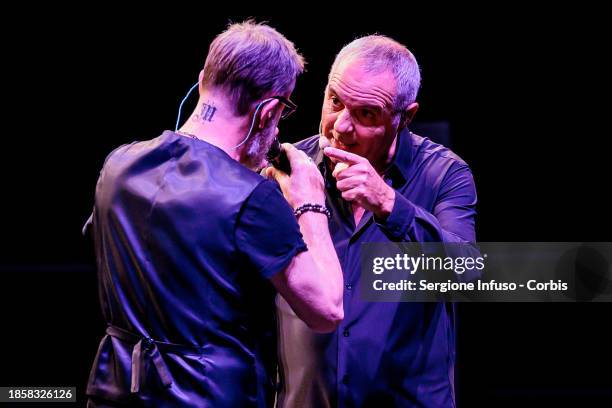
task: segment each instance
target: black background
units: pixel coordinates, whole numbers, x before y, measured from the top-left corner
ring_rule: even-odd
[[[152,138],[173,127],[179,102],[199,74],[210,41],[230,20],[239,21],[251,15],[267,21],[294,42],[309,63],[291,98],[299,105],[298,113],[281,126],[281,140],[294,141],[316,133],[327,74],[337,50],[357,36],[379,32],[397,39],[414,52],[422,68],[419,121],[449,121],[453,149],[471,165],[479,194],[477,226],[478,241],[611,241],[608,196],[610,185],[606,98],[603,76],[609,45],[601,11],[571,8],[539,11],[506,6],[417,11],[380,4],[377,10],[348,3],[334,11],[317,5],[286,3],[284,14],[212,14],[207,6],[140,10],[67,7],[40,8],[2,13],[4,105],[2,140],[2,241],[0,263],[0,385],[78,386],[80,400],[93,358],[104,329],[99,308],[92,250],[79,232],[91,209],[96,178],[105,156],[119,144]],[[460,304],[457,384],[458,406],[545,405],[555,402],[597,407],[612,402],[610,304],[506,304]],[[183,113],[189,114],[195,98]]]

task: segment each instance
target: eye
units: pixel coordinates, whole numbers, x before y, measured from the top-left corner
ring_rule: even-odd
[[[331,103],[333,107],[339,108],[342,107],[342,103],[338,97],[334,95],[331,95],[330,98]]]
[[[377,117],[377,116],[376,112],[371,109],[367,108],[359,108],[355,112],[360,121],[368,123],[376,121]]]
[[[359,115],[364,118],[367,119],[371,119],[375,117],[375,113],[371,110],[369,109],[359,109]]]

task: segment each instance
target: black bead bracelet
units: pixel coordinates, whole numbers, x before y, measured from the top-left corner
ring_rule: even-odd
[[[323,205],[317,204],[312,204],[308,203],[300,206],[294,210],[294,213],[297,219],[298,217],[304,213],[310,211],[324,214],[326,215],[328,219],[331,219],[331,214],[328,208]]]

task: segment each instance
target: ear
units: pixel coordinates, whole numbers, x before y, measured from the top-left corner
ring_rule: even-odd
[[[204,70],[202,69],[199,74],[198,81],[198,90],[200,95],[202,94],[203,90],[202,86],[204,75]]]
[[[275,110],[279,105],[280,101],[276,99],[272,99],[271,101],[265,103],[260,109],[257,120],[258,120],[258,129],[264,129],[266,125],[268,125],[269,121],[274,119]]]
[[[402,113],[402,118],[400,122],[399,128],[402,129],[408,126],[412,121],[418,110],[419,106],[420,105],[416,102],[412,102]]]

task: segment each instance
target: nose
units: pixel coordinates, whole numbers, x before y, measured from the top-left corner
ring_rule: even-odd
[[[353,126],[352,119],[350,113],[347,109],[343,109],[338,115],[334,123],[334,129],[337,133],[341,134],[345,134],[353,132]]]

